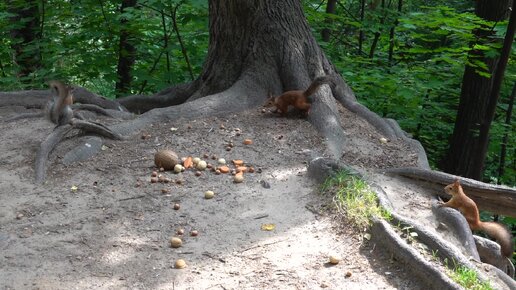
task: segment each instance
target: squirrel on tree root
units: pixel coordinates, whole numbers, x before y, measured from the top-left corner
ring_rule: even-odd
[[[458,179],[454,183],[447,185],[444,189],[446,193],[451,195],[453,197],[447,202],[440,205],[457,209],[463,214],[472,230],[480,230],[488,234],[490,237],[495,238],[501,247],[501,252],[503,256],[510,258],[513,253],[513,244],[510,232],[502,225],[494,222],[483,222],[480,220],[479,211],[474,201],[465,194]]]
[[[73,101],[73,97],[72,92],[70,88],[60,81],[51,81],[49,84],[53,95],[51,100],[46,104],[45,114],[48,120],[57,125],[56,127],[70,123],[73,117],[73,111],[71,108]]]
[[[284,116],[287,114],[289,106],[292,106],[304,113],[304,116],[307,116],[311,106],[312,101],[309,97],[315,93],[321,85],[328,84],[332,82],[332,78],[327,75],[325,76],[317,77],[305,91],[299,90],[295,90],[287,91],[280,95],[275,97],[270,95],[267,101],[263,106],[267,108],[272,107],[276,107],[276,111],[279,111],[282,116]]]

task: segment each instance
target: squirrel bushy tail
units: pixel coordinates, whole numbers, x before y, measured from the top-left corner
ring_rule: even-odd
[[[315,93],[320,86],[324,84],[328,84],[332,82],[332,80],[330,76],[328,75],[324,75],[326,76],[321,76],[316,78],[311,84],[303,93],[304,97],[308,97]]]
[[[480,222],[475,226],[470,226],[474,230],[479,230],[483,231],[496,240],[500,244],[501,248],[501,253],[506,257],[511,257],[513,253],[513,249],[514,245],[513,244],[511,235],[505,227],[500,224],[493,222]]]

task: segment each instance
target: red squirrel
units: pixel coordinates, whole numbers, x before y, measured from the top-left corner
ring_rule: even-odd
[[[275,97],[270,96],[267,101],[264,105],[264,107],[276,107],[276,111],[279,111],[282,116],[286,115],[288,111],[288,107],[292,106],[301,111],[305,116],[308,115],[311,105],[311,100],[308,98],[315,93],[321,85],[331,83],[331,76],[322,76],[315,79],[311,84],[305,91],[299,90],[295,90],[287,91],[280,95]]]
[[[51,81],[49,84],[53,95],[52,100],[49,101],[46,106],[46,110],[45,114],[48,120],[49,120],[58,126],[64,125],[70,123],[73,116],[73,112],[70,106],[72,105],[73,101],[73,96],[70,88],[63,83],[59,81]]]
[[[458,179],[454,183],[447,185],[444,189],[446,193],[452,195],[452,198],[447,202],[440,205],[457,209],[463,214],[472,230],[480,230],[488,234],[490,237],[495,238],[500,245],[502,255],[506,257],[511,257],[513,253],[513,241],[510,233],[503,225],[493,222],[483,222],[480,220],[479,211],[474,201],[465,194]]]

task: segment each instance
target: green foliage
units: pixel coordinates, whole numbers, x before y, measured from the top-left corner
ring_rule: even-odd
[[[479,281],[477,273],[475,271],[464,266],[457,266],[450,274],[451,278],[460,285],[466,289],[485,290],[495,289],[490,285],[489,281],[482,281],[484,282]]]
[[[208,28],[207,7],[205,1],[191,1],[139,0],[137,8],[127,9],[121,14],[119,1],[67,1],[49,0],[40,8],[43,14],[42,37],[36,44],[41,50],[42,65],[32,76],[32,82],[26,85],[17,76],[17,67],[10,61],[12,53],[11,44],[18,40],[9,38],[9,30],[15,25],[8,21],[9,13],[0,13],[1,38],[0,43],[0,90],[13,90],[28,87],[46,87],[46,81],[57,78],[69,81],[86,87],[105,96],[114,97],[114,85],[117,79],[116,68],[119,51],[119,36],[122,28],[132,34],[131,40],[137,49],[136,61],[132,73],[134,79],[131,89],[132,93],[153,93],[170,85],[191,80],[171,19],[173,12],[176,7],[178,27],[195,75],[202,69],[202,63],[207,52],[208,40]],[[162,17],[163,12],[168,41],[166,47]],[[6,1],[0,3],[0,11],[6,11]],[[122,18],[128,21],[121,23]]]
[[[479,74],[489,77],[484,63],[478,59],[467,59],[468,53],[473,49],[481,51],[488,55],[497,55],[500,48],[499,43],[493,41],[479,42],[472,32],[475,30],[496,32],[495,37],[503,37],[505,33],[506,23],[492,23],[484,21],[473,14],[473,7],[459,1],[434,1],[431,8],[426,1],[403,1],[402,13],[398,12],[394,1],[386,1],[385,9],[379,5],[373,10],[367,4],[363,22],[359,18],[359,2],[343,1],[329,22],[324,5],[319,6],[320,2],[305,1],[305,10],[316,37],[322,28],[330,28],[333,32],[330,42],[321,44],[330,59],[338,67],[360,102],[383,117],[396,119],[404,130],[422,143],[428,155],[432,167],[437,167],[437,163],[448,148],[448,141],[452,133],[457,111],[464,68],[467,63],[473,66]],[[504,125],[506,103],[512,86],[516,79],[514,60],[510,61],[507,72],[497,116],[492,128],[490,144],[485,176],[488,181],[491,177],[500,182],[512,185],[516,184],[515,176],[516,164],[515,120],[509,125]],[[504,132],[508,134],[506,165],[503,176],[498,176],[498,169],[501,144]],[[361,29],[364,34],[361,52],[359,48],[359,33]],[[374,48],[374,37],[376,32],[380,33],[378,42]],[[394,38],[390,37],[390,29],[395,28]],[[389,50],[392,44],[392,57],[389,57]],[[373,46],[374,51],[372,58],[370,53]]]

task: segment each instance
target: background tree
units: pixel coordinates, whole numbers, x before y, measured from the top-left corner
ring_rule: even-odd
[[[463,78],[459,107],[449,149],[441,162],[441,168],[447,172],[454,174],[481,180],[483,171],[488,136],[480,137],[480,129],[485,126],[490,127],[492,117],[488,111],[488,105],[493,96],[491,95],[493,87],[493,75],[499,60],[499,56],[485,54],[484,43],[495,41],[499,43],[499,39],[494,38],[494,31],[487,27],[477,29],[473,32],[478,40],[473,44],[473,49],[470,53]],[[475,10],[476,15],[488,21],[501,21],[507,17],[510,0],[495,1],[477,0]]]
[[[39,40],[42,32],[40,24],[39,1],[33,0],[26,1],[10,0],[7,3],[8,7],[10,27],[10,35],[12,39],[11,45],[13,52],[13,60],[17,67],[17,75],[22,81],[27,82],[31,81],[30,76],[33,73],[41,66],[40,59]]]
[[[136,54],[136,48],[134,44],[136,36],[132,29],[131,21],[129,21],[128,16],[123,14],[128,13],[130,16],[130,11],[136,7],[137,1],[135,0],[123,0],[121,5],[120,12],[121,16],[120,25],[121,26],[119,44],[117,72],[118,78],[115,89],[117,96],[126,95],[129,91],[132,79],[132,69],[135,62]]]

